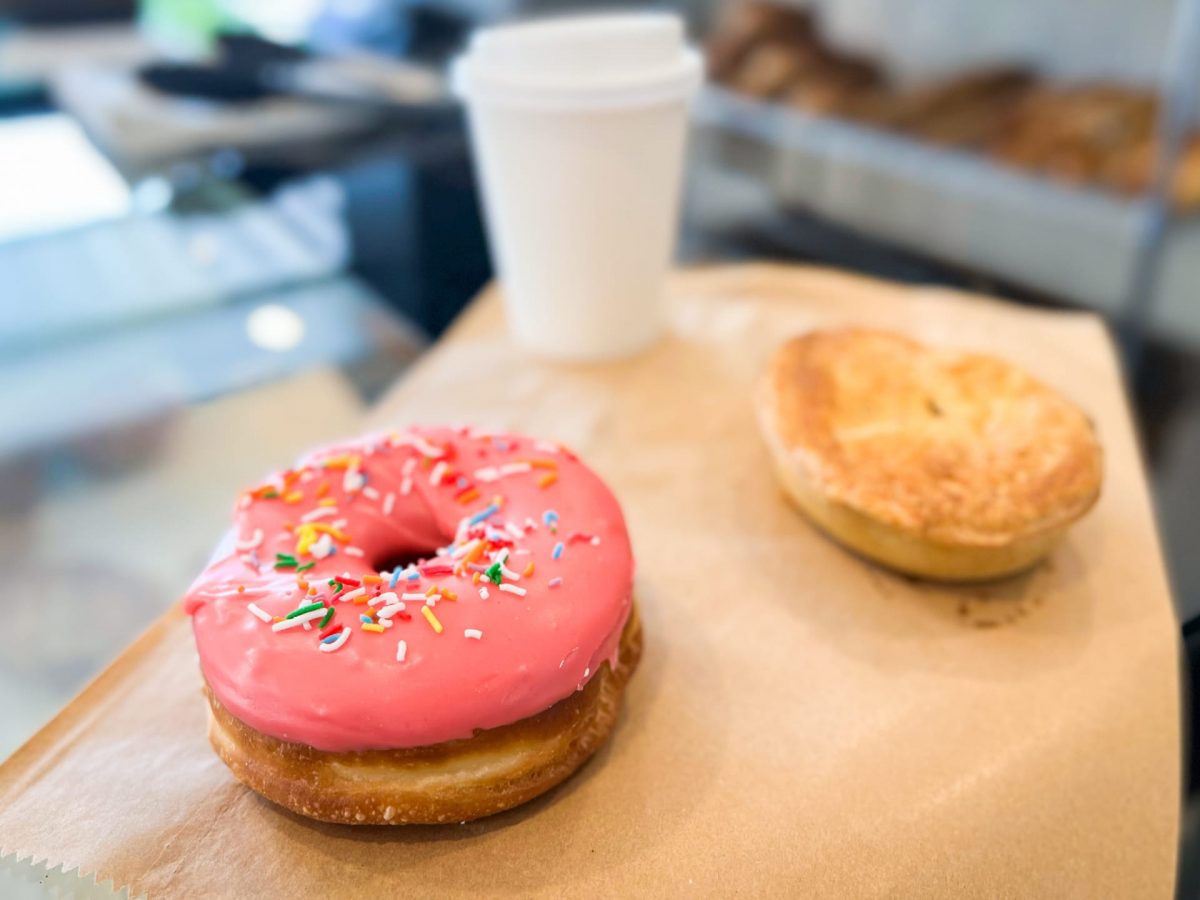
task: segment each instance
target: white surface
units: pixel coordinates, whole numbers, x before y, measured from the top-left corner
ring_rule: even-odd
[[[110,881],[99,885],[92,879],[79,877],[76,870],[65,872],[60,868],[50,870],[29,860],[17,861],[12,857],[0,858],[0,896],[8,900],[44,900],[48,897],[65,900],[128,900],[128,890],[114,891]]]
[[[114,218],[126,213],[130,207],[130,193],[118,174],[91,145],[78,125],[61,114],[30,115],[0,124],[0,243],[13,237],[65,229],[93,221]]]

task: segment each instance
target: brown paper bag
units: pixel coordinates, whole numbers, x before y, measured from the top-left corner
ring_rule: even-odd
[[[909,289],[814,269],[750,266],[687,272],[671,283],[671,335],[653,351],[623,363],[560,366],[530,359],[509,345],[496,296],[485,295],[381,405],[370,424],[472,422],[563,439],[606,477],[625,507],[638,560],[637,592],[646,628],[646,651],[613,740],[576,778],[523,808],[478,823],[432,828],[354,828],[314,823],[282,811],[237,784],[207,746],[197,668],[187,620],[171,611],[0,770],[0,853],[97,875],[156,897],[421,896],[946,896],[1165,897],[1173,884],[1180,796],[1180,747],[1177,633],[1142,469],[1112,351],[1100,322],[1088,315],[1029,311],[944,291]],[[1094,417],[1107,453],[1104,497],[1047,564],[1027,575],[979,587],[935,586],[892,575],[853,557],[819,535],[781,499],[755,426],[748,392],[768,353],[785,336],[847,321],[893,327],[930,341],[997,353],[1027,367],[1074,398]]]

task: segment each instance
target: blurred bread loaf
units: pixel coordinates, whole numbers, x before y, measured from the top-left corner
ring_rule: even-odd
[[[1057,84],[1038,78],[1020,67],[983,67],[915,86],[897,87],[873,61],[825,41],[813,13],[758,0],[727,4],[707,43],[711,75],[718,81],[749,98],[778,101],[808,114],[836,117],[909,135],[917,140],[981,153],[1003,164],[1072,185],[1126,194],[1149,191],[1154,181],[1159,104],[1153,90],[1099,81]],[[1200,208],[1200,135],[1191,135],[1168,185],[1172,204],[1180,212]]]

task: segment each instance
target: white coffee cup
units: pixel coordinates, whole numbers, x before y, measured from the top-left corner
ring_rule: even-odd
[[[579,16],[481,29],[453,66],[454,89],[467,103],[476,167],[482,184],[491,252],[503,285],[507,316],[517,344],[537,354],[566,359],[605,359],[631,354],[649,345],[662,331],[663,280],[674,250],[689,101],[702,79],[701,57],[685,44],[682,21],[670,14],[645,13]]]

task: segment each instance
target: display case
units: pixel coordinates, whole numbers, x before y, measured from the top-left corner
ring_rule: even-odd
[[[1200,343],[1200,315],[1190,297],[1200,274],[1200,132],[1195,131],[1196,76],[1200,45],[1200,3],[1183,0],[1164,21],[1160,79],[1145,82],[1153,61],[1110,73],[1076,60],[1073,72],[1057,70],[1047,48],[1019,59],[985,55],[974,64],[964,62],[964,49],[927,68],[903,64],[903,47],[869,53],[835,44],[823,6],[741,3],[725,8],[710,27],[711,82],[697,106],[699,165],[733,168],[766,187],[781,208],[812,213],[875,238],[1057,298],[1098,309],[1138,331],[1145,325]]]

